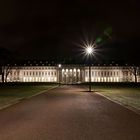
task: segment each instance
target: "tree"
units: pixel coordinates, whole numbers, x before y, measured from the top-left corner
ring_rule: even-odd
[[[12,66],[8,64],[7,65],[3,65],[2,68],[2,82],[7,82],[7,78],[10,73],[12,69]]]
[[[12,67],[12,63],[14,59],[13,60],[13,56],[12,52],[11,52],[8,50],[2,47],[0,47],[0,70],[2,81],[3,82],[7,82],[7,76],[8,76],[10,72]]]
[[[138,76],[140,76],[140,67],[136,66],[131,66],[133,67],[129,67],[131,68],[129,69],[131,73],[134,77],[134,82],[137,83],[138,81]]]

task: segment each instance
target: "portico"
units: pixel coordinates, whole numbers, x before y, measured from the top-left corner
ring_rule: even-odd
[[[60,77],[61,81],[60,79],[61,83],[66,84],[74,84],[84,82],[84,71],[82,67],[67,66],[67,67],[64,66],[61,70]]]

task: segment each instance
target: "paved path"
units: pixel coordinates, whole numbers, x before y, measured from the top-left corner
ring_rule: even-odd
[[[0,111],[0,140],[140,140],[140,116],[129,110],[104,98],[99,95],[92,93],[86,92],[86,89],[75,86],[63,86],[56,89],[51,90],[47,93],[31,98],[33,99],[26,100],[22,102],[4,110]]]

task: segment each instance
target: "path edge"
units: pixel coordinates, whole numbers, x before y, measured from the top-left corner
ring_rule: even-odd
[[[113,102],[120,105],[125,108],[131,111],[132,111],[137,114],[140,115],[140,110],[139,110],[136,108],[125,104],[119,101],[111,99],[111,98],[104,95],[98,92],[94,92],[97,94],[111,101],[112,102]]]
[[[39,95],[49,91],[50,90],[57,88],[59,86],[55,86],[50,88],[49,89],[38,92],[36,94],[26,97],[25,97],[18,99],[12,101],[12,102],[1,107],[0,106],[0,111],[12,106],[21,102],[24,100],[26,100],[31,99],[31,98]]]

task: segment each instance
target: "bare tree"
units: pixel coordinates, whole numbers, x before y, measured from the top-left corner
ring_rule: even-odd
[[[129,69],[131,73],[134,77],[134,82],[137,83],[138,81],[138,76],[140,76],[140,67],[136,66],[131,66]]]
[[[0,71],[2,79],[2,82],[7,82],[7,78],[12,68],[12,64],[14,60],[14,56],[13,58],[14,55],[12,54],[13,53],[8,50],[4,48],[0,47]]]
[[[2,66],[2,82],[7,82],[7,78],[10,73],[12,69],[12,65],[7,64],[9,65],[5,66]]]

